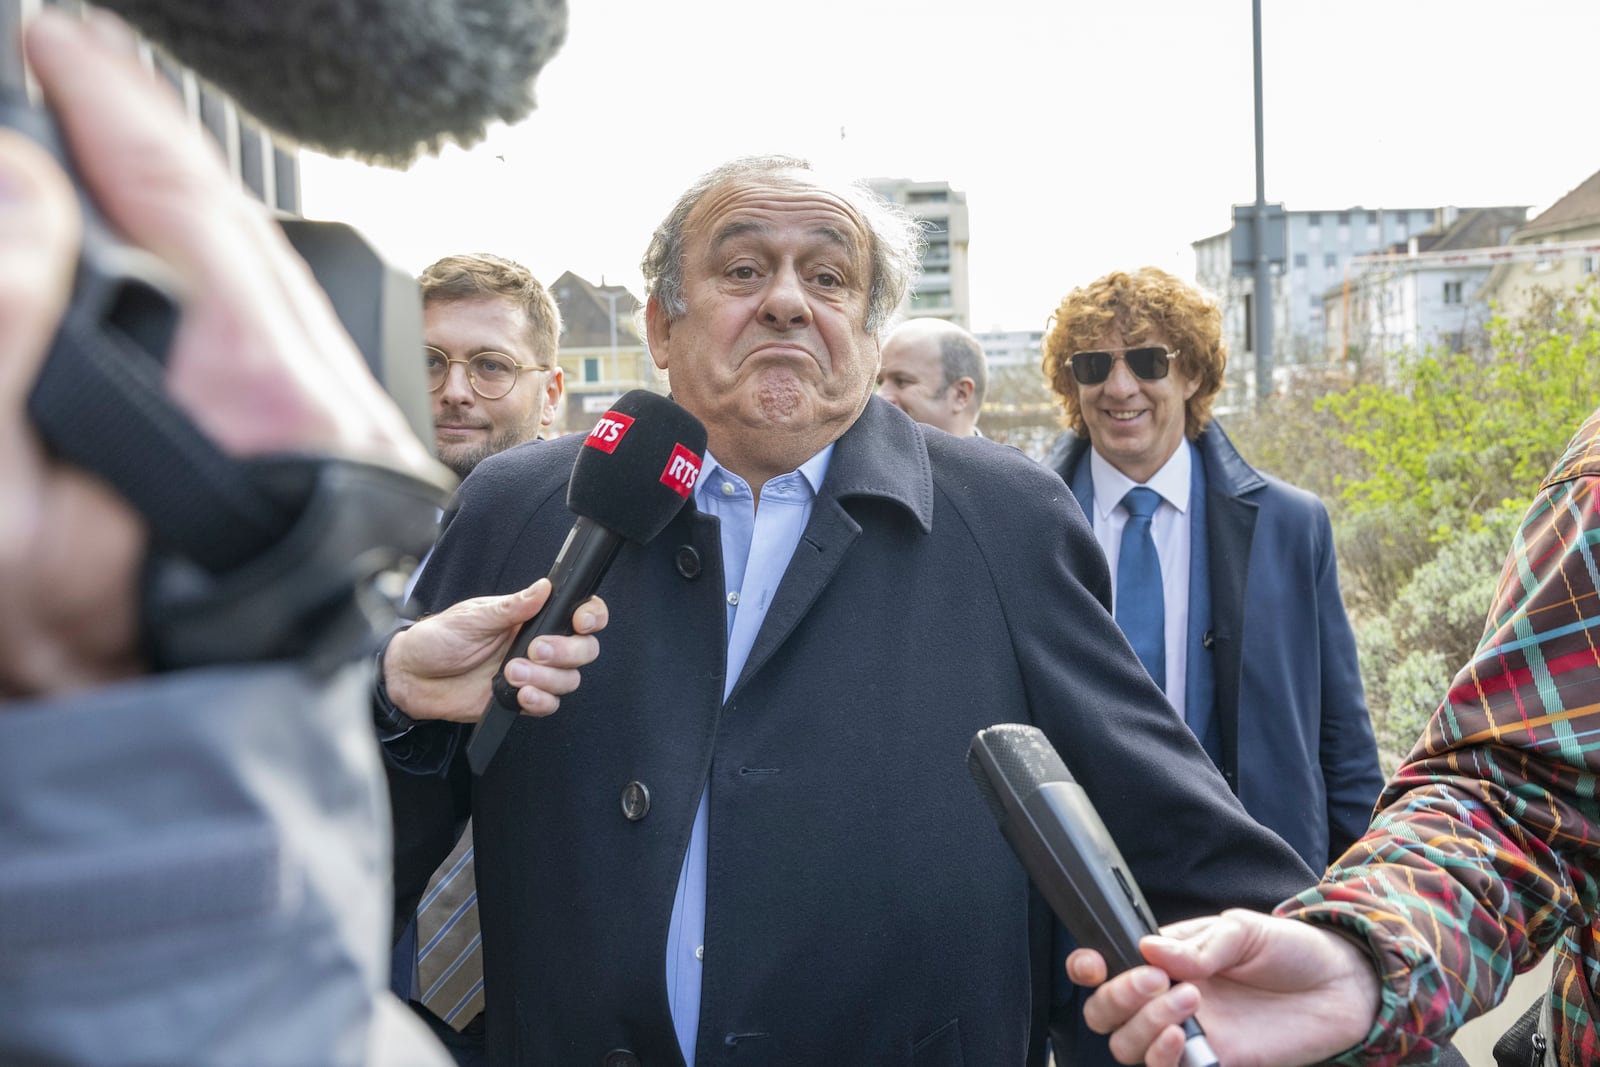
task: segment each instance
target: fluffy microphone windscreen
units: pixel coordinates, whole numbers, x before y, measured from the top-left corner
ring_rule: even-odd
[[[574,514],[586,517],[636,543],[646,543],[662,531],[688,499],[698,478],[707,440],[706,430],[696,417],[668,398],[641,388],[625,393],[597,422],[579,451],[569,483],[567,505]]]
[[[567,22],[566,0],[95,0],[227,94],[264,126],[315,149],[397,167],[451,142],[467,147],[480,141],[493,121],[512,123],[526,116],[534,106],[533,79],[564,41]]]

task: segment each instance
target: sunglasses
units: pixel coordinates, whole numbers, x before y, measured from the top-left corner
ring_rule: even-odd
[[[1117,359],[1123,360],[1131,372],[1139,379],[1150,381],[1159,380],[1167,376],[1171,359],[1176,358],[1179,353],[1160,346],[1139,346],[1117,352],[1104,350],[1078,352],[1071,356],[1070,363],[1074,377],[1079,384],[1095,385],[1106,382]]]

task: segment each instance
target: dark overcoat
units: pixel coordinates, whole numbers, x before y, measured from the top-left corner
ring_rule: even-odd
[[[1047,917],[969,776],[964,756],[976,730],[1003,721],[1041,726],[1094,801],[1163,921],[1240,904],[1265,908],[1311,882],[1313,876],[1281,840],[1252,821],[1138,662],[1108,613],[1108,569],[1082,513],[1059,478],[1004,445],[926,430],[875,397],[838,443],[813,512],[739,680],[724,702],[725,606],[717,521],[689,507],[650,545],[624,547],[600,589],[612,610],[599,657],[553,717],[521,719],[470,795],[477,852],[491,1060],[505,1064],[681,1064],[667,1001],[664,962],[673,898],[701,789],[709,789],[710,824],[699,1064],[1042,1065],[1053,966]],[[573,520],[564,499],[579,437],[515,448],[483,462],[466,482],[416,595],[433,610],[473,595],[514,590],[547,571]],[[449,846],[451,817],[421,818],[414,803],[401,835],[429,839],[412,870],[399,872],[402,899]],[[448,776],[463,777],[459,728],[428,723],[406,747],[413,771],[444,753]],[[430,788],[427,776],[394,774],[395,789]]]

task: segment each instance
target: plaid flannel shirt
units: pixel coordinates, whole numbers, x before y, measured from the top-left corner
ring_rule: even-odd
[[[1600,410],[1588,418],[1538,492],[1514,540],[1478,650],[1458,675],[1413,752],[1386,788],[1371,830],[1332,867],[1320,885],[1279,907],[1278,913],[1336,927],[1366,943],[1380,963],[1382,996],[1379,1016],[1365,1043],[1338,1062],[1388,1065],[1425,1061],[1456,1027],[1502,1000],[1515,973],[1529,969],[1552,947],[1558,952],[1552,989],[1553,1048],[1563,1064],[1600,1064],[1594,1013],[1600,968],[1596,921],[1600,916],[1600,647]]]

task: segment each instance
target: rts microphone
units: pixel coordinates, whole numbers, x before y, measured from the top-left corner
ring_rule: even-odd
[[[520,713],[516,688],[504,679],[504,667],[511,659],[525,656],[533,640],[540,636],[572,633],[571,618],[576,608],[593,594],[624,541],[643,545],[661,532],[685,504],[699,475],[707,440],[706,429],[692,414],[669,399],[641,388],[626,393],[599,419],[580,448],[568,486],[567,507],[578,516],[549,573],[552,589],[540,613],[520,628],[493,682],[493,695],[468,740],[467,753],[472,772],[481,775]]]
[[[1040,729],[1025,724],[1000,724],[977,732],[968,750],[967,767],[1007,840],[1027,870],[1032,882],[1080,946],[1097,950],[1105,959],[1110,976],[1144,963],[1137,946],[1141,936],[1159,932],[1149,907],[1109,833],[1082,787],[1075,781]],[[1218,1062],[1197,1022],[1191,1018],[1183,1023],[1187,1039],[1181,1062],[1184,1067],[1217,1067]]]
[[[328,154],[354,156],[374,163],[401,166],[450,142],[468,148],[481,140],[492,122],[515,123],[534,108],[533,80],[564,42],[567,25],[566,0],[95,0],[123,17],[139,32],[226,93],[265,127]]]

